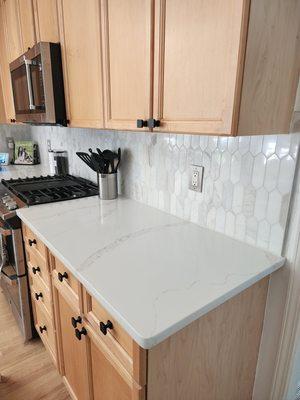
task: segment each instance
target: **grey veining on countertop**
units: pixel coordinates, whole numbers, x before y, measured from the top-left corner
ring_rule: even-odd
[[[53,254],[61,260],[89,291],[142,347],[150,348],[283,265],[284,259],[262,250],[170,215],[150,207],[126,198],[110,201],[101,201],[96,196],[78,200],[42,205],[18,210],[18,215],[45,243]]]

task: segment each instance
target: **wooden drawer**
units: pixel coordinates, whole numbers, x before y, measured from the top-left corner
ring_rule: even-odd
[[[31,295],[32,295],[34,301],[37,302],[45,309],[51,319],[53,317],[51,296],[49,288],[45,285],[44,281],[37,275],[36,274],[34,275],[30,269],[29,272],[29,279]]]
[[[137,345],[134,341],[124,330],[120,325],[103,306],[84,290],[83,293],[84,318],[89,322],[90,326],[104,344],[114,356],[116,356],[121,363],[133,377],[134,372],[133,363],[134,350]],[[101,331],[100,326],[103,324],[107,325],[109,320],[112,325],[112,329],[107,329],[106,333]]]
[[[36,252],[34,255],[34,252],[30,251],[26,248],[26,252],[27,266],[30,273],[39,277],[44,283],[45,285],[49,290],[50,286],[50,275],[47,261]]]
[[[45,260],[47,259],[47,249],[43,242],[24,224],[23,225],[23,234],[26,251],[35,255],[38,254],[42,258]]]
[[[47,348],[55,363],[57,362],[56,352],[55,333],[54,326],[52,321],[48,314],[44,311],[41,305],[35,300],[32,295],[32,301],[35,327],[45,346]]]
[[[58,290],[69,302],[74,307],[79,308],[79,299],[80,285],[78,281],[69,270],[65,267],[63,263],[56,258],[51,255],[51,262],[53,270],[52,273],[53,283]]]

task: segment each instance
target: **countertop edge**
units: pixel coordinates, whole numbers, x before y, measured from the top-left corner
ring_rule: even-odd
[[[54,256],[56,256],[84,286],[90,294],[94,296],[107,310],[121,325],[132,338],[144,349],[149,350],[169,337],[225,302],[243,291],[265,277],[271,274],[280,268],[285,264],[285,258],[278,256],[278,260],[260,273],[252,276],[240,285],[237,286],[223,295],[218,297],[195,312],[182,319],[172,326],[156,335],[149,337],[142,337],[139,334],[109,302],[97,292],[95,290],[90,283],[85,280],[73,267],[64,256],[57,251],[48,241],[32,224],[27,218],[22,215],[22,210],[17,210],[17,214],[22,221],[42,240]]]

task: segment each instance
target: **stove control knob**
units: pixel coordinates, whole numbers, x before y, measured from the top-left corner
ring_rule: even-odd
[[[5,204],[8,202],[12,201],[12,198],[8,195],[7,195],[2,198],[2,202]]]
[[[12,201],[8,203],[7,204],[8,211],[9,210],[11,211],[17,209],[18,207],[16,202]]]

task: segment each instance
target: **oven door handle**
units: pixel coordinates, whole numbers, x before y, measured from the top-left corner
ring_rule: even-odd
[[[26,71],[27,85],[29,100],[29,109],[31,110],[35,110],[36,108],[33,97],[32,83],[30,67],[33,63],[31,60],[25,58],[25,55],[24,57],[24,62]]]

